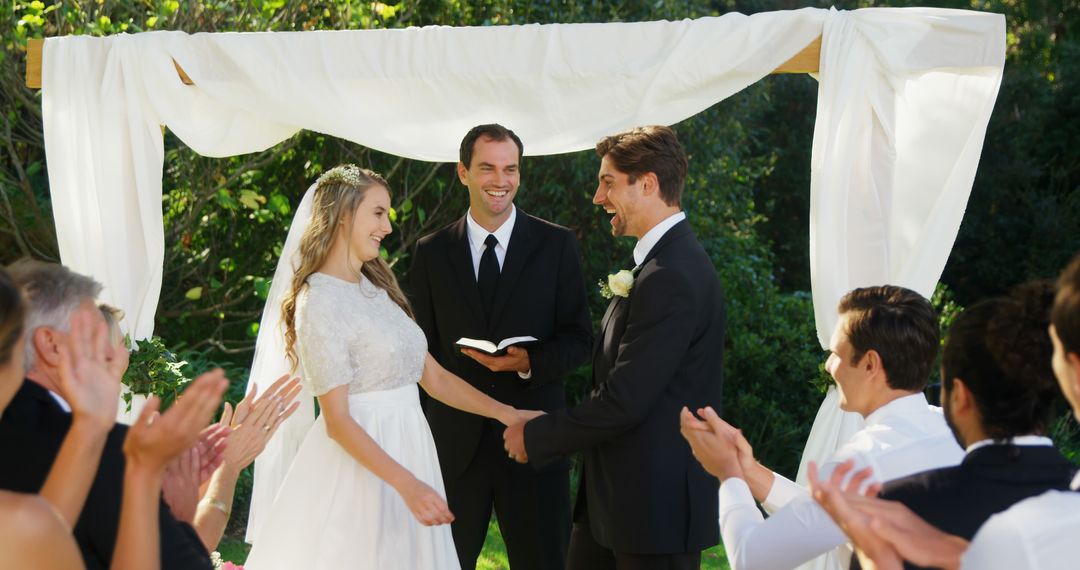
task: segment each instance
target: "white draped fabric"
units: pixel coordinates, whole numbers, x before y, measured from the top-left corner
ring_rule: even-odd
[[[938,9],[876,9],[851,12],[831,11],[824,22],[817,113],[812,153],[810,232],[811,273],[816,324],[822,346],[826,348],[837,319],[836,306],[842,294],[855,287],[887,283],[909,287],[927,297],[931,296],[954,243],[976,172],[985,133],[1001,80],[1005,54],[1004,16]],[[831,388],[818,412],[800,463],[797,481],[806,486],[808,461],[821,464],[864,425],[861,416],[838,409],[838,392]],[[799,570],[846,568],[848,559],[839,549],[817,558]]]
[[[1004,19],[1001,15],[934,9],[868,9],[849,12],[802,10],[663,22],[242,34],[194,34],[158,32],[102,38],[66,37],[47,39],[43,56],[43,110],[48,169],[60,251],[65,264],[104,283],[104,299],[127,312],[126,330],[138,339],[151,334],[161,285],[164,248],[161,207],[164,124],[199,154],[225,156],[264,150],[302,129],[315,130],[406,157],[454,162],[461,135],[474,124],[500,121],[521,135],[529,155],[552,154],[590,148],[600,137],[636,125],[677,123],[757,81],[823,34],[817,125],[813,143],[811,251],[813,294],[819,339],[828,340],[837,299],[855,285],[892,282],[930,294],[951,249],[973,180],[986,124],[997,92],[1004,56]],[[181,84],[172,61],[180,64],[196,85]],[[253,373],[254,381],[272,381],[278,371]],[[809,456],[829,455],[811,439]],[[276,483],[263,480],[264,469],[256,485],[274,490]],[[274,460],[288,466],[289,454]]]

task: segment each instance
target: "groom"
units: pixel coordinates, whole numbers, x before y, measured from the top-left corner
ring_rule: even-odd
[[[632,262],[634,281],[628,292],[617,283],[593,355],[593,391],[583,403],[505,429],[504,440],[508,454],[537,468],[573,452],[584,451],[584,471],[577,499],[567,563],[567,569],[634,568],[699,568],[701,551],[718,543],[717,482],[703,470],[680,435],[678,416],[683,405],[720,404],[725,317],[722,290],[712,263],[691,230],[679,205],[687,169],[687,158],[673,131],[665,126],[638,128],[601,139],[596,148],[601,160],[598,186],[593,201],[611,215],[612,234],[638,238]]]

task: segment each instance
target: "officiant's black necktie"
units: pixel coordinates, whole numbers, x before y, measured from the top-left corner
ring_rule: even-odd
[[[480,259],[477,282],[482,301],[489,319],[495,296],[497,283],[500,272],[499,266],[495,251],[498,240],[493,234],[489,234],[484,243],[486,247]]]

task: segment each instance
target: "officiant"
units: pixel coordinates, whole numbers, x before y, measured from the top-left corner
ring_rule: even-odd
[[[459,149],[458,178],[469,191],[469,209],[460,219],[418,241],[406,283],[417,321],[427,336],[428,349],[441,365],[492,397],[517,408],[550,411],[566,408],[564,376],[585,362],[592,346],[591,323],[586,299],[579,246],[572,231],[523,212],[513,204],[519,186],[523,145],[516,133],[498,124],[474,126],[465,136]],[[454,515],[453,536],[462,568],[474,568],[494,509],[512,569],[563,569],[570,533],[569,462],[564,460],[538,471],[509,459],[502,444],[503,425],[429,400],[424,407],[437,447],[450,510]],[[505,355],[493,356],[454,345],[462,337],[498,342],[520,336],[534,336],[538,342],[508,348]]]

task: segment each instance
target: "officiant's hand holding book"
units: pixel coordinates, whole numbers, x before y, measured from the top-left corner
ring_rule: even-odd
[[[493,356],[503,356],[507,354],[509,346],[522,346],[537,342],[537,338],[530,336],[519,336],[505,339],[496,344],[487,340],[481,340],[462,337],[456,341],[455,345],[462,349],[473,349],[487,354]]]
[[[489,341],[463,338],[459,339],[456,343],[462,353],[476,361],[493,372],[517,372],[522,379],[527,379],[531,377],[531,363],[528,352],[523,346],[539,341],[535,337],[527,336],[506,338],[498,344]]]

